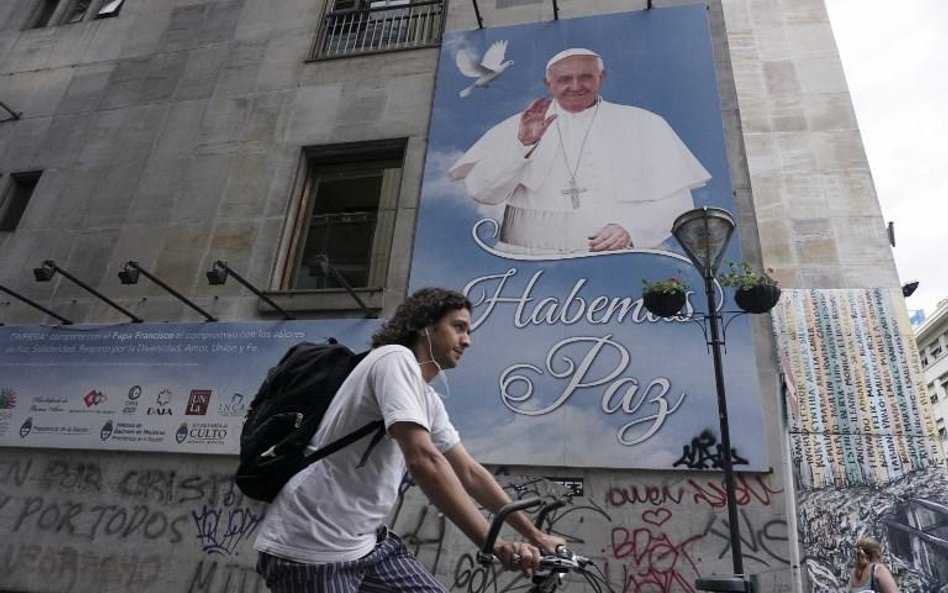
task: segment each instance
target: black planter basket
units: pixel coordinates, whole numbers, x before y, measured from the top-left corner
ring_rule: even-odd
[[[734,299],[739,308],[746,312],[754,314],[759,314],[768,312],[776,305],[779,300],[781,292],[779,287],[775,285],[758,285],[748,288],[740,288],[735,291]]]
[[[686,303],[686,295],[684,291],[663,292],[657,291],[643,293],[643,304],[648,311],[660,317],[670,317],[678,314]]]

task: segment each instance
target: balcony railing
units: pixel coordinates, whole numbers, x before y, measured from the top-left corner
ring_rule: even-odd
[[[312,58],[324,58],[365,53],[380,52],[437,45],[440,41],[444,20],[444,0],[431,0],[384,7],[340,10],[327,13],[318,34]]]

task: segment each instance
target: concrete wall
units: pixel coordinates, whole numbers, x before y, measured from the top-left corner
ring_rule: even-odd
[[[262,318],[259,302],[237,284],[209,288],[203,276],[214,260],[222,258],[258,286],[275,287],[276,261],[303,145],[396,138],[407,140],[392,259],[381,307],[389,313],[405,292],[438,49],[426,49],[308,63],[306,59],[324,3],[299,0],[128,0],[119,18],[24,31],[30,2],[0,3],[0,99],[24,114],[22,120],[0,123],[0,173],[44,169],[43,177],[17,231],[0,234],[0,282],[79,322],[114,323],[126,318],[59,277],[47,284],[34,283],[30,269],[49,257],[147,320],[199,320],[196,314],[149,283],[123,288],[114,277],[122,262],[133,258],[222,319]],[[745,253],[774,267],[786,287],[897,286],[898,281],[822,0],[712,0],[709,7],[727,141]],[[263,509],[242,499],[228,480],[235,460],[197,456],[85,453],[16,449],[0,455],[0,528],[14,536],[0,544],[0,589],[78,593],[108,591],[259,591],[249,544]],[[586,496],[555,525],[579,550],[602,561],[615,591],[691,591],[696,576],[731,572],[722,481],[716,473],[494,468],[508,485],[556,474],[585,478]],[[801,590],[791,519],[794,514],[773,344],[766,319],[755,324],[769,450],[774,470],[768,475],[741,475],[739,494],[746,571],[760,575],[767,591]],[[395,518],[397,530],[416,538],[423,559],[453,591],[495,591],[493,576],[470,565],[472,546],[433,512],[415,488],[409,487]],[[478,0],[486,26],[550,21],[553,3],[539,0]],[[645,9],[646,0],[560,1],[560,18]],[[0,299],[3,323],[33,324],[52,320],[12,299]],[[476,27],[472,2],[451,0],[446,24],[449,30]],[[656,7],[695,2],[655,0]],[[505,575],[496,590],[503,590],[514,576]]]
[[[119,592],[253,593],[267,590],[253,570],[255,555],[250,546],[265,508],[243,498],[231,483],[232,460],[219,457],[90,453],[81,456],[26,449],[0,459],[0,529],[9,536],[0,543],[0,588],[17,591]],[[711,474],[645,476],[588,470],[542,471],[535,468],[495,468],[498,480],[513,492],[545,495],[556,489],[541,478],[558,474],[585,481],[585,496],[553,516],[553,529],[568,539],[573,547],[596,559],[617,592],[650,591],[691,591],[694,580],[703,574],[728,571],[728,535],[722,483]],[[475,548],[406,480],[391,524],[450,590],[476,593],[502,590],[525,583],[518,574],[495,574],[474,563]],[[788,527],[781,508],[783,493],[770,476],[743,476],[737,484],[747,568],[762,575],[763,591],[786,591]]]

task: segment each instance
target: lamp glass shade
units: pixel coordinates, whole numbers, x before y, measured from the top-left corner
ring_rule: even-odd
[[[712,274],[716,272],[736,225],[730,213],[720,208],[704,207],[691,210],[679,216],[673,224],[672,233],[696,267],[705,274]]]

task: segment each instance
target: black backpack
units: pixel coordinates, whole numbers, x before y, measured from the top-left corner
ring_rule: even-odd
[[[369,352],[356,354],[331,338],[327,343],[318,344],[302,342],[290,348],[275,367],[271,368],[253,400],[245,418],[240,437],[240,462],[234,479],[239,489],[248,497],[271,503],[284,485],[297,473],[312,463],[376,431],[362,458],[361,465],[384,434],[384,426],[381,420],[374,421],[307,456],[305,449],[316,431],[336,392],[353,369]]]

